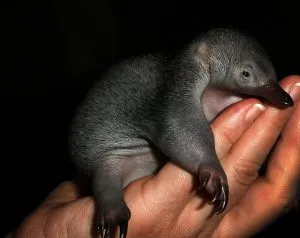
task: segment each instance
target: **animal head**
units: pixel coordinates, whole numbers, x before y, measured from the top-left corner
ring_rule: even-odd
[[[196,57],[200,63],[206,67],[209,73],[211,84],[216,87],[236,93],[245,95],[262,97],[268,100],[277,106],[284,107],[291,106],[293,105],[293,101],[289,95],[279,86],[275,70],[267,53],[258,42],[254,38],[239,31],[231,29],[212,29],[198,38],[195,43]]]

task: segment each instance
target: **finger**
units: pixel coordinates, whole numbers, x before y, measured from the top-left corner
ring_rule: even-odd
[[[226,155],[233,145],[245,131],[253,122],[265,109],[261,102],[257,99],[251,98],[253,99],[245,99],[233,105],[226,109],[220,114],[219,114],[211,124],[211,127],[214,135],[215,141],[215,146],[217,154],[220,159]]]
[[[244,237],[245,235],[249,236],[259,231],[273,220],[283,213],[289,210],[295,198],[300,175],[300,103],[298,103],[295,108],[294,112],[283,131],[281,139],[279,140],[268,164],[265,177],[260,178],[250,187],[242,201],[234,208],[230,212],[223,220],[220,227],[224,228],[217,232],[224,234],[225,237]],[[236,231],[240,231],[244,233],[237,234]],[[232,221],[235,221],[233,228]],[[247,226],[244,225],[247,221]]]
[[[232,192],[237,191],[242,194],[254,180],[257,176],[258,172],[285,125],[289,118],[293,109],[294,108],[280,109],[268,104],[265,111],[247,130],[231,150],[230,155],[225,159],[223,164],[228,176],[229,183],[231,187]],[[292,84],[291,80],[286,79],[281,84],[288,92],[291,88]]]
[[[288,122],[273,153],[271,159],[269,160],[265,176],[265,181],[269,186],[282,188],[273,192],[273,193],[277,191],[279,193],[275,196],[277,201],[281,200],[285,201],[287,196],[293,195],[293,193],[297,191],[292,189],[297,187],[300,177],[300,102],[296,106],[296,107],[292,116]],[[298,89],[298,96],[300,93],[300,82],[297,91]]]
[[[191,174],[177,165],[172,162],[168,162],[159,172],[159,173],[146,183],[144,187],[144,193],[147,194],[156,193],[155,200],[148,204],[155,204],[154,208],[155,207],[159,208],[163,215],[164,209],[168,210],[168,213],[179,214],[185,206],[190,198],[196,193],[195,182],[195,177]],[[147,196],[144,197],[147,199]],[[153,197],[154,196],[148,196]]]
[[[45,207],[50,208],[60,205],[66,204],[74,201],[80,198],[80,190],[78,186],[75,182],[70,181],[66,181],[62,183],[57,187],[49,194],[41,205],[41,207]]]
[[[48,237],[56,237],[56,234],[60,234],[60,237],[95,237],[96,232],[95,219],[96,206],[93,197],[85,197],[64,206],[57,207],[48,217],[46,221],[45,230],[49,234]]]
[[[168,225],[171,233],[174,232],[178,235],[181,232],[177,230],[177,223],[180,216],[186,205],[189,201],[190,197],[196,193],[195,184],[195,177],[191,174],[172,162],[168,162],[158,173],[157,175],[145,177],[130,184],[125,189],[125,201],[131,211],[132,216],[129,222],[129,226],[133,226],[137,229],[129,229],[128,234],[134,237],[142,237],[142,234],[155,233],[159,233],[159,229],[165,230]],[[141,220],[140,217],[147,217],[147,220]],[[157,227],[158,230],[154,232],[152,227]],[[157,224],[158,217],[160,220],[160,225]],[[139,216],[135,216],[134,214],[139,214]]]

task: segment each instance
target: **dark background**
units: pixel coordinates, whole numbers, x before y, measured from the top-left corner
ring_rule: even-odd
[[[233,3],[227,1],[221,4],[214,1],[172,1],[133,1],[100,1],[83,1],[79,4],[65,1],[24,1],[20,3],[13,1],[1,8],[1,42],[2,70],[0,91],[1,129],[1,196],[3,208],[1,210],[4,220],[2,224],[4,234],[15,228],[42,200],[61,181],[72,178],[72,171],[68,160],[67,141],[68,126],[75,108],[93,81],[111,64],[132,55],[159,51],[170,52],[179,49],[195,35],[212,27],[233,26],[249,32],[259,40],[269,53],[277,70],[279,78],[292,74],[300,74],[299,59],[300,47],[298,7],[287,1],[265,4],[253,1]],[[275,231],[277,235],[281,232],[299,234],[297,227],[292,221],[299,221],[299,213],[289,213],[263,232],[261,236],[268,237]]]

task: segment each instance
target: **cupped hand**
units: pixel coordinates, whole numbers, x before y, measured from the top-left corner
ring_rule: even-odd
[[[141,237],[248,237],[258,232],[279,216],[290,209],[295,197],[295,193],[300,175],[300,104],[296,102],[300,97],[300,76],[289,76],[280,82],[281,86],[291,94],[296,104],[293,108],[279,109],[257,99],[246,99],[230,107],[220,114],[211,124],[214,133],[217,153],[228,178],[229,188],[229,203],[227,209],[220,215],[213,214],[213,205],[208,205],[204,195],[198,192],[195,177],[171,162],[167,163],[156,175],[146,177],[134,182],[126,187],[124,193],[126,202],[132,213],[128,229],[128,238]],[[61,184],[53,191],[37,209],[24,220],[15,233],[15,237],[93,237],[95,228],[93,221],[95,213],[95,203],[93,197],[81,197],[75,182],[68,181]],[[258,173],[269,155],[265,172],[262,176]]]

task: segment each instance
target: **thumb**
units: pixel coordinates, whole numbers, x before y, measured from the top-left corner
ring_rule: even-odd
[[[92,197],[79,198],[79,192],[75,184],[71,182],[64,182],[57,187],[41,204],[37,209],[24,220],[16,231],[13,237],[20,238],[24,238],[29,237],[33,238],[42,237],[94,237],[94,224],[93,224],[95,212],[95,204]]]

